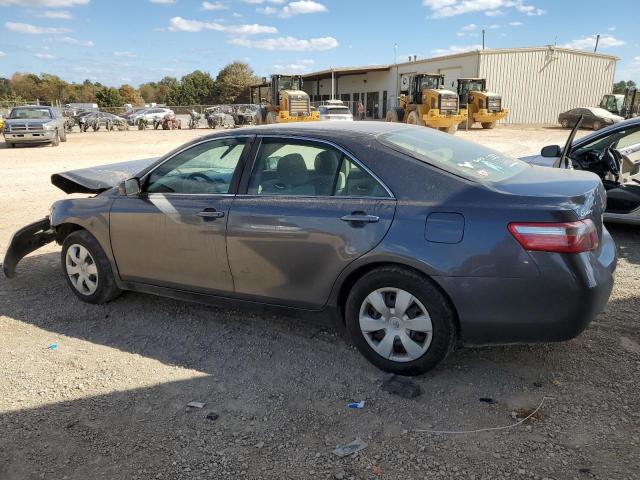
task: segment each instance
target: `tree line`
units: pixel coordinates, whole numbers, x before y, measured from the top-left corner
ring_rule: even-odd
[[[0,78],[0,101],[18,102],[25,101],[29,102],[38,100],[41,104],[96,103],[102,108],[121,107],[126,104],[140,106],[146,103],[154,103],[179,106],[184,105],[200,105],[230,103],[249,103],[249,86],[260,81],[248,64],[240,62],[233,62],[220,70],[215,78],[207,72],[197,70],[180,78],[166,76],[159,81],[143,83],[137,89],[127,83],[117,88],[86,80],[81,83],[69,83],[57,76],[46,73],[39,75],[28,73],[16,73],[10,78]]]

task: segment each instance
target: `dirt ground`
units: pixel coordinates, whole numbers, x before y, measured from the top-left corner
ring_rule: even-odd
[[[640,479],[640,229],[610,226],[620,256],[614,292],[607,308],[578,339],[560,344],[469,349],[453,352],[439,369],[416,379],[423,395],[408,401],[380,390],[384,374],[369,364],[329,322],[313,318],[283,317],[262,311],[203,306],[129,292],[108,305],[92,306],[81,303],[64,284],[59,265],[59,247],[53,243],[22,261],[15,280],[0,279],[0,479],[206,479],[210,478],[433,479]],[[0,142],[0,255],[4,256],[11,234],[19,227],[47,214],[50,204],[65,195],[49,183],[50,174],[63,170],[160,155],[207,130],[74,133],[59,147],[5,149]],[[491,131],[458,132],[460,136],[514,155],[535,154],[545,144],[565,142],[567,131],[550,127],[499,127]],[[545,397],[545,402],[533,418],[513,428],[465,434],[432,434],[415,430],[471,430],[512,425],[537,407]],[[338,458],[331,450],[358,437],[368,446],[354,456]],[[363,410],[347,409],[347,402],[366,401]],[[201,409],[186,407],[192,400],[207,404]],[[486,396],[496,403],[480,402]]]

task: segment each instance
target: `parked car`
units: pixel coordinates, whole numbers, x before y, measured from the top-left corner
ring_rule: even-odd
[[[79,123],[82,132],[86,131],[90,128],[94,131],[99,131],[103,126],[106,130],[110,131],[115,129],[122,130],[128,129],[128,124],[124,119],[116,115],[106,112],[92,112],[79,117]]]
[[[353,116],[350,110],[342,101],[336,100],[328,101],[325,104],[318,106],[318,110],[320,114],[320,120],[324,120],[353,121]]]
[[[640,225],[640,163],[640,118],[633,118],[596,131],[577,140],[574,139],[578,125],[574,127],[564,148],[554,145],[544,147],[540,155],[524,157],[521,159],[532,164],[550,167],[589,171],[601,178],[607,197],[604,221]]]
[[[559,114],[558,121],[563,128],[571,128],[575,126],[578,118],[583,117],[582,126],[586,128],[591,128],[594,130],[598,130],[601,128],[624,120],[624,118],[614,114],[602,108],[594,107],[589,107],[585,108],[575,108]]]
[[[50,216],[24,227],[13,236],[2,266],[7,277],[14,276],[17,262],[28,253],[54,240],[62,245],[61,264],[68,285],[83,302],[104,303],[129,290],[215,303],[222,297],[236,302],[290,308],[301,316],[327,311],[344,322],[355,345],[368,360],[383,370],[406,375],[420,374],[438,365],[455,346],[565,340],[577,336],[604,307],[610,295],[617,258],[614,242],[602,223],[605,190],[593,173],[536,167],[476,144],[422,127],[381,122],[309,122],[236,129],[201,137],[153,162],[137,161],[53,174],[52,183],[68,193],[94,193],[92,197],[60,200],[53,205]]]
[[[140,118],[144,118],[149,124],[153,123],[154,119],[158,118],[160,119],[164,118],[168,114],[174,115],[174,111],[168,108],[160,107],[152,107],[154,108],[149,108],[136,113],[128,118],[129,125],[137,125]]]
[[[49,143],[53,146],[58,146],[61,141],[65,143],[67,139],[63,116],[53,107],[33,105],[34,106],[24,106],[14,107],[5,121],[3,132],[6,144],[9,148],[13,147],[17,144],[36,144]]]

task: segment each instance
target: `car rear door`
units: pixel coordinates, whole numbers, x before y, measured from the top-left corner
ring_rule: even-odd
[[[254,149],[256,153],[252,169],[246,168],[238,193],[230,209],[227,230],[227,251],[237,296],[246,299],[305,308],[321,308],[326,302],[336,278],[347,265],[373,248],[383,239],[393,220],[396,202],[390,190],[360,162],[335,145],[323,141],[265,135]]]
[[[246,154],[249,150],[252,136],[236,136],[233,137],[209,139],[191,146],[179,152],[147,174],[142,180],[142,192],[138,195],[117,197],[110,211],[110,233],[113,252],[120,277],[125,280],[215,294],[232,295],[233,285],[226,254],[225,234],[229,209],[240,179]]]

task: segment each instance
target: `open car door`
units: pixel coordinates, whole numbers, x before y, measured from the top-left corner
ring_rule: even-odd
[[[570,168],[569,163],[569,159],[568,155],[571,153],[571,149],[575,136],[583,121],[584,115],[580,115],[567,140],[561,154],[557,167],[560,168]]]

